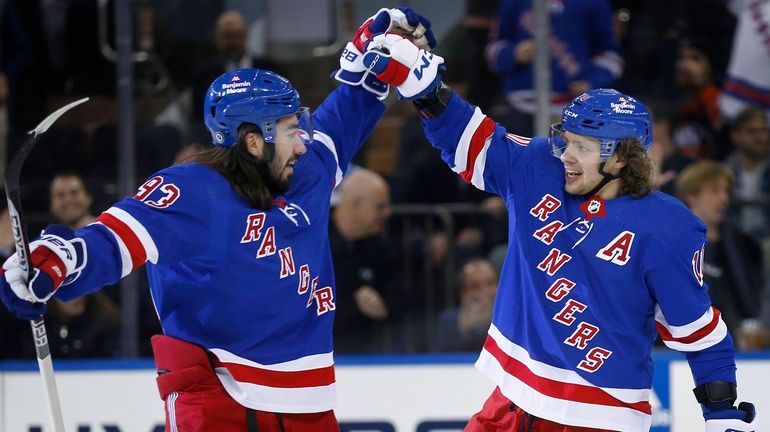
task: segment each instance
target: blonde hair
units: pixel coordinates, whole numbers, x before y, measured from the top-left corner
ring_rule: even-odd
[[[676,182],[676,194],[679,199],[683,200],[689,196],[696,195],[707,185],[712,184],[722,179],[726,180],[728,184],[728,189],[731,189],[734,183],[734,176],[730,169],[720,163],[710,160],[699,160],[686,167],[678,176]]]

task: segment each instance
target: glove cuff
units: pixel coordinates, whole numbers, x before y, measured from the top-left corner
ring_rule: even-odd
[[[444,83],[440,82],[436,87],[434,91],[423,97],[418,98],[413,101],[414,106],[418,109],[420,116],[424,119],[431,119],[440,116],[444,111],[450,100],[453,93],[453,89]]]
[[[737,387],[735,383],[724,381],[715,381],[703,384],[693,389],[697,401],[710,411],[728,409],[732,407],[737,398]]]
[[[35,284],[33,279],[29,283],[33,295],[37,301],[43,302],[48,300],[64,282],[66,278],[74,273],[79,264],[82,266],[82,263],[78,263],[79,254],[73,245],[69,240],[53,234],[45,234],[40,239],[35,241],[30,244],[31,256],[30,260],[33,267],[46,274],[52,281],[50,293],[38,293],[34,291]],[[40,276],[39,272],[35,278]]]

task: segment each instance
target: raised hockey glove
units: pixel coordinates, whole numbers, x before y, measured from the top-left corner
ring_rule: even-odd
[[[757,432],[759,426],[757,413],[753,404],[746,402],[741,402],[737,407],[733,406],[737,397],[736,385],[729,382],[718,381],[707,383],[699,386],[693,390],[698,401],[701,405],[704,415],[706,432]]]
[[[412,41],[418,48],[429,50],[435,48],[436,44],[436,40],[431,28],[431,23],[427,18],[422,16],[408,7],[400,7],[390,11],[391,23],[386,32],[399,34]]]
[[[378,79],[396,87],[400,99],[414,100],[432,92],[438,87],[441,81],[441,75],[445,70],[443,58],[428,51],[419,48],[410,41],[396,34],[387,33],[373,37],[364,55],[363,62],[366,67],[377,73]]]
[[[27,276],[20,266],[18,254],[14,254],[5,261],[0,272],[0,298],[7,308],[19,318],[30,320],[35,319],[45,312],[45,302],[63,285],[70,283],[76,279],[86,262],[85,246],[82,240],[73,238],[73,231],[62,225],[50,225],[39,239],[30,243],[30,260],[33,271],[32,279],[27,282]]]
[[[367,45],[374,35],[381,34],[387,31],[392,31],[411,36],[417,42],[430,47],[435,46],[435,38],[430,28],[430,21],[408,8],[390,9],[383,8],[363,23],[356,32],[351,42],[348,42],[340,57],[340,69],[333,72],[333,76],[336,80],[350,85],[359,86],[377,95],[379,99],[383,99],[387,96],[389,89],[387,84],[377,79],[376,75],[363,65],[362,58]]]

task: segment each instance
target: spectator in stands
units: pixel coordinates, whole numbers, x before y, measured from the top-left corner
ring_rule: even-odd
[[[683,154],[674,143],[672,135],[671,116],[668,103],[660,102],[652,106],[653,128],[653,143],[648,153],[649,158],[652,162],[654,173],[654,186],[662,191],[671,195],[675,195],[675,180],[678,175],[685,167],[691,163],[694,159]]]
[[[735,28],[735,22],[727,10],[726,4],[733,2],[721,0],[710,0],[698,2],[696,8],[691,0],[669,0],[664,3],[652,1],[624,0],[611,0],[617,11],[617,23],[620,31],[621,47],[626,62],[623,75],[615,87],[627,94],[635,94],[641,97],[658,96],[670,97],[676,91],[675,78],[675,65],[679,49],[678,42],[685,36],[702,40],[708,45],[714,81],[718,83],[722,82],[730,53],[731,38]]]
[[[729,135],[736,150],[724,161],[733,172],[735,183],[733,191],[733,201],[739,201],[734,214],[742,231],[752,236],[757,240],[767,238],[770,233],[770,206],[766,203],[770,196],[770,132],[766,112],[762,108],[752,107],[744,110],[735,117]]]
[[[566,2],[549,2],[550,28],[549,46],[552,58],[551,77],[552,116],[559,116],[564,105],[574,97],[593,88],[609,87],[623,73],[624,63],[619,53],[619,45],[612,27],[612,6],[608,0],[593,1],[578,0]],[[513,110],[510,129],[523,136],[532,136],[533,126],[532,121],[536,106],[533,66],[535,54],[532,2],[503,0],[497,15],[497,30],[492,32],[492,39],[486,50],[486,56],[492,70],[501,76],[504,93]]]
[[[489,66],[484,58],[484,51],[500,0],[465,0],[465,16],[463,22],[466,45],[465,49],[467,82],[468,87],[467,97],[470,102],[480,107],[486,113],[499,97],[499,77],[490,71]]]
[[[507,213],[500,199],[476,188],[445,169],[445,165],[422,133],[420,118],[416,115],[406,120],[402,129],[398,150],[397,170],[390,179],[394,190],[394,201],[423,204],[470,203],[476,204],[485,211],[476,214],[468,215],[454,215],[455,242],[450,245],[448,236],[442,229],[442,223],[436,223],[437,231],[428,241],[434,266],[440,266],[450,246],[455,248],[466,259],[478,255],[484,255],[496,246],[507,241]]]
[[[401,297],[396,293],[397,271],[392,246],[383,234],[385,225],[390,215],[389,187],[382,177],[370,170],[359,168],[347,175],[341,186],[337,204],[334,208],[330,220],[330,241],[336,280],[336,315],[334,325],[335,353],[357,353],[376,352],[382,350],[382,330],[387,322],[391,322],[404,310],[399,303]]]
[[[0,175],[4,172],[6,155],[9,154],[9,141],[13,140],[13,135],[21,134],[17,116],[18,109],[17,98],[17,91],[18,83],[28,68],[31,54],[31,49],[27,32],[19,18],[14,1],[2,1],[0,5]]]
[[[242,68],[253,68],[270,70],[287,77],[285,70],[269,58],[252,56],[247,50],[248,28],[244,18],[240,12],[233,10],[228,10],[220,14],[216,22],[213,37],[216,50],[216,55],[210,61],[199,66],[192,74],[192,97],[191,124],[198,125],[200,116],[199,107],[203,106],[203,99],[211,82],[226,71]],[[195,140],[206,141],[197,135],[189,138]],[[204,131],[203,138],[208,138],[208,134]]]
[[[713,305],[722,312],[722,319],[735,337],[737,348],[747,350],[764,348],[768,342],[768,331],[759,324],[761,302],[765,287],[762,276],[762,251],[759,244],[750,237],[735,229],[725,218],[729,203],[729,196],[733,183],[733,175],[728,168],[714,161],[700,160],[684,169],[677,180],[677,195],[706,225],[708,242],[705,247],[702,268],[704,281],[709,287],[709,292]]]
[[[675,82],[680,94],[677,111],[675,115],[672,133],[674,141],[680,153],[687,157],[694,158],[700,157],[713,158],[717,155],[717,141],[722,128],[721,114],[718,105],[720,90],[713,80],[712,65],[709,55],[709,49],[705,40],[694,38],[682,39],[679,45],[676,63]]]
[[[75,230],[95,221],[96,217],[91,214],[92,197],[86,187],[85,182],[81,175],[73,171],[67,171],[55,175],[50,184],[50,211],[57,222],[65,225],[71,229]]]
[[[12,255],[15,250],[15,246],[8,208],[6,207],[0,213],[0,258],[6,259]],[[5,199],[3,199],[3,204],[5,203]]]
[[[116,356],[120,339],[120,316],[118,308],[108,296],[101,292],[97,292],[66,302],[55,299],[48,303],[50,308],[46,316],[46,323],[49,346],[54,358],[104,358]],[[0,359],[24,359],[31,360],[35,358],[34,342],[29,323],[17,319],[6,310],[0,310]]]
[[[751,106],[759,106],[770,115],[770,2],[764,1],[732,1],[728,2],[730,10],[737,18],[738,22],[734,35],[727,75],[722,87],[722,94],[719,105],[728,122],[736,119],[740,112]]]
[[[468,351],[477,352],[482,348],[491,322],[493,306],[498,282],[498,273],[488,260],[481,258],[474,258],[462,266],[458,276],[458,292],[459,306],[443,310],[438,318],[436,347],[438,351]]]
[[[103,358],[112,357],[117,354],[120,338],[120,313],[117,306],[112,299],[103,292],[96,292],[65,302],[58,299],[51,299],[46,317],[49,345],[54,358]],[[34,354],[33,339],[28,337],[27,357],[32,358]]]

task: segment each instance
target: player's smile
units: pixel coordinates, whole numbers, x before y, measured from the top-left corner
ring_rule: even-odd
[[[580,176],[582,176],[582,172],[572,169],[564,167],[566,168],[565,174],[566,184],[573,184],[579,181]]]

